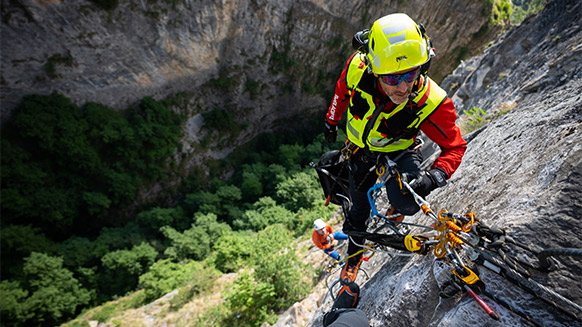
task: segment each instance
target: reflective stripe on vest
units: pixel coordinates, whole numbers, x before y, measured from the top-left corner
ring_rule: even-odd
[[[428,79],[426,86],[413,100],[399,105],[389,112],[381,112],[375,122],[367,138],[368,147],[371,151],[386,152],[392,152],[406,149],[414,143],[414,135],[408,135],[396,140],[377,131],[380,124],[404,109],[409,110],[411,105],[417,112],[414,119],[405,129],[409,131],[418,131],[422,123],[429,115],[433,113],[446,98],[447,93],[429,78]],[[367,123],[372,117],[376,108],[373,97],[369,94],[356,87],[366,70],[366,66],[362,64],[360,56],[355,56],[352,60],[346,77],[348,86],[351,91],[350,103],[348,108],[347,135],[349,140],[358,146],[364,148],[365,144],[361,138]]]

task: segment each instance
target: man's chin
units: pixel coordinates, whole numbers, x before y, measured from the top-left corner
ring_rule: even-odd
[[[408,100],[408,96],[390,96],[391,101],[396,104],[398,104],[396,105],[404,103]]]

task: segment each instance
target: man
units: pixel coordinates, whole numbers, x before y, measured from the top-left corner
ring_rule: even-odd
[[[377,176],[374,170],[380,155],[385,155],[396,161],[399,170],[408,180],[419,195],[426,196],[435,188],[443,186],[460,164],[467,145],[461,136],[459,128],[455,124],[456,114],[453,102],[441,88],[428,77],[428,71],[434,52],[430,41],[422,25],[416,23],[405,14],[390,14],[375,21],[370,31],[359,32],[354,37],[354,47],[358,50],[349,59],[336,85],[334,97],[326,115],[325,128],[326,140],[331,143],[336,141],[337,127],[343,113],[347,110],[347,134],[352,152],[349,162],[350,172],[349,180],[352,205],[344,225],[344,232],[366,230],[365,222],[371,212],[366,192],[376,182]],[[394,214],[412,215],[420,209],[412,196],[401,190],[398,182],[392,178],[387,184],[386,189]],[[420,171],[422,156],[417,147],[419,130],[441,147],[441,153],[428,171]],[[360,255],[350,258],[341,273],[341,279],[355,280],[361,259]],[[358,246],[350,242],[348,246],[348,256],[357,252]],[[354,241],[362,245],[364,239],[355,237]]]
[[[334,246],[335,240],[345,240],[349,237],[340,231],[334,233],[331,226],[320,219],[316,219],[314,222],[314,230],[312,236],[312,240],[315,245],[325,253],[337,261],[342,259],[339,253],[335,251]],[[341,265],[345,264],[342,260]]]

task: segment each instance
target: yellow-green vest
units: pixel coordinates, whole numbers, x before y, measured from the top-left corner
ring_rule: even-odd
[[[432,114],[447,97],[447,93],[429,78],[426,84],[418,93],[413,100],[399,105],[389,112],[381,112],[369,132],[366,142],[369,150],[381,152],[392,152],[406,149],[414,143],[414,138],[423,122]],[[366,148],[362,138],[367,124],[373,116],[376,106],[373,96],[359,88],[360,81],[366,73],[367,67],[362,61],[361,56],[355,55],[349,65],[346,78],[348,87],[350,91],[350,103],[348,107],[347,134],[349,140],[360,148]],[[407,131],[404,137],[388,137],[377,131],[380,125],[403,110],[409,110],[413,109],[414,113],[409,115],[415,119],[405,127]],[[369,107],[364,115],[362,108]],[[354,114],[359,110],[359,115]]]

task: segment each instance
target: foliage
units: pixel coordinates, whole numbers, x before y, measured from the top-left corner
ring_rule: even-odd
[[[150,266],[154,263],[158,253],[152,246],[144,242],[138,245],[133,246],[131,250],[118,250],[108,253],[101,258],[103,266],[108,270],[101,276],[102,280],[103,289],[107,294],[116,295],[122,295],[131,290],[135,289],[138,284],[139,276],[147,271]]]
[[[249,200],[254,199],[258,197],[262,194],[264,194],[263,184],[261,180],[261,176],[251,172],[243,172],[243,181],[241,185],[241,189],[245,195],[245,199]]]
[[[173,155],[180,136],[180,118],[152,99],[146,98],[138,105],[123,112],[115,112],[102,105],[90,103],[80,108],[61,95],[28,97],[16,114],[18,118],[2,129],[2,199],[3,227],[1,231],[3,273],[9,273],[2,285],[2,317],[16,326],[33,324],[39,316],[21,304],[38,293],[29,281],[34,279],[23,273],[25,258],[36,251],[58,256],[59,268],[71,277],[80,295],[76,305],[63,299],[61,309],[38,311],[52,324],[62,323],[83,308],[104,302],[141,288],[132,299],[108,303],[84,315],[104,323],[126,308],[140,305],[172,290],[179,289],[170,306],[176,310],[213,282],[218,272],[235,272],[242,268],[254,268],[254,273],[238,282],[241,293],[230,297],[215,318],[236,323],[256,325],[257,319],[270,322],[277,312],[300,298],[308,285],[310,270],[300,263],[293,249],[288,247],[293,238],[310,230],[312,220],[331,214],[332,207],[322,207],[323,200],[315,172],[305,166],[331,147],[320,136],[311,144],[303,145],[306,136],[299,133],[266,134],[254,140],[256,149],[239,156],[245,161],[228,161],[235,170],[231,180],[215,179],[204,187],[198,182],[177,206],[163,207],[156,203],[139,208],[136,216],[117,215],[135,196],[137,191],[151,181],[163,181],[170,169],[165,164]],[[50,297],[37,295],[37,307],[50,307]],[[210,124],[233,120],[223,111],[220,117],[209,117]],[[235,318],[236,312],[243,312],[241,318]],[[64,273],[55,273],[57,279]],[[71,324],[83,324],[77,320]]]
[[[294,226],[295,215],[290,211],[283,207],[278,205],[271,197],[263,197],[253,204],[253,210],[247,210],[244,214],[242,220],[237,222],[237,226],[241,229],[251,229],[257,231],[259,231],[271,225],[279,223],[283,224],[292,230]]]
[[[305,275],[305,268],[300,263],[294,250],[288,247],[292,239],[292,235],[286,228],[281,225],[272,225],[259,232],[257,236],[255,246],[255,255],[253,259],[255,270],[255,277],[258,281],[267,282],[273,285],[278,300],[275,308],[278,310],[295,302],[308,292],[308,283],[301,278]]]
[[[93,2],[100,8],[104,10],[111,11],[113,11],[118,5],[119,0],[90,0]]]
[[[463,134],[465,134],[475,130],[485,125],[490,119],[487,115],[484,110],[475,107],[468,111],[464,110],[467,120],[459,124]]]
[[[236,313],[236,321],[238,326],[259,326],[266,321],[272,323],[276,322],[277,317],[274,311],[274,303],[276,303],[276,293],[272,284],[264,282],[256,282],[248,271],[244,271],[235,283],[232,292],[226,296],[226,301],[231,311]]]
[[[108,251],[104,251],[101,256],[97,251],[98,243],[92,242],[88,239],[84,237],[76,237],[74,236],[58,244],[58,252],[63,258],[65,266],[72,267],[82,267],[93,266],[98,264],[97,260]]]
[[[0,286],[2,291],[1,310],[3,324],[15,326],[36,325],[53,325],[65,318],[69,317],[76,312],[79,307],[88,304],[91,297],[90,292],[83,288],[70,271],[62,267],[63,261],[59,258],[49,256],[43,253],[33,252],[25,260],[23,273],[26,278],[24,282],[20,284],[14,281],[1,281]]]
[[[131,222],[121,227],[106,227],[102,228],[98,236],[94,241],[95,245],[95,256],[100,258],[110,251],[127,248],[140,244],[146,241],[143,234],[136,223]]]
[[[501,1],[496,1],[492,11],[492,21],[495,25],[499,24],[503,22],[509,21],[512,11],[512,5],[511,1],[507,0],[499,0]]]
[[[4,223],[32,224],[55,236],[67,235],[72,230],[81,230],[92,224],[102,226],[111,209],[124,205],[134,199],[137,190],[143,182],[160,179],[166,167],[166,161],[172,154],[181,137],[180,118],[165,107],[151,98],[144,98],[139,105],[125,112],[124,116],[102,105],[90,103],[81,109],[64,96],[55,93],[49,96],[33,95],[25,97],[21,105],[14,113],[13,121],[2,130],[2,210]]]
[[[308,172],[298,172],[277,185],[277,199],[281,202],[283,206],[292,211],[296,211],[302,208],[313,208],[315,200],[322,199],[324,195],[319,187],[319,182],[315,170],[311,170]]]
[[[259,88],[260,84],[259,82],[252,79],[248,78],[245,84],[246,91],[248,91],[251,99],[255,99],[256,97],[259,93]]]
[[[241,232],[234,232],[230,233],[226,233],[219,238],[214,245],[213,250],[213,260],[216,268],[225,273],[235,272],[237,270],[242,267],[246,260],[250,257],[253,250],[253,240],[254,236],[252,234]]]
[[[196,213],[194,218],[195,222],[190,229],[186,230],[182,233],[169,226],[165,226],[161,228],[161,232],[171,241],[171,245],[165,249],[165,255],[174,260],[180,260],[192,258],[196,260],[201,260],[210,254],[211,248],[219,237],[232,229],[225,223],[221,223],[217,221],[217,216],[211,213],[207,214]]]
[[[291,243],[292,235],[281,223],[267,227],[257,234],[253,246],[255,250],[252,254],[250,260],[255,271],[252,275],[246,270],[241,274],[235,283],[232,293],[226,294],[226,301],[231,312],[236,313],[236,319],[237,325],[246,326],[259,326],[264,322],[275,323],[277,318],[275,312],[290,305],[298,300],[308,292],[309,285],[303,278],[306,269],[300,263],[294,251],[286,246]]]
[[[141,226],[147,227],[149,229],[157,232],[161,227],[166,226],[174,226],[180,229],[183,229],[187,227],[186,217],[182,207],[165,208],[155,207],[149,210],[140,212],[136,217],[136,222]]]
[[[8,225],[3,224],[0,233],[1,261],[2,275],[4,280],[6,276],[17,275],[21,271],[23,262],[22,259],[28,256],[33,252],[52,252],[56,245],[48,239],[41,231],[40,229],[32,226]]]
[[[509,22],[512,10],[512,4],[510,0],[482,0],[485,2],[485,6],[483,8],[483,15],[489,17],[488,27],[498,25],[504,25]]]
[[[530,15],[538,12],[543,9],[548,0],[533,0],[531,1],[520,1],[522,2],[514,1],[512,3],[512,7],[513,9],[511,13],[511,17],[510,17],[512,25],[516,25],[521,23],[524,19]]]
[[[213,130],[217,130],[221,132],[227,131],[235,123],[234,118],[231,112],[225,110],[214,108],[213,110],[202,114],[202,116],[204,119],[204,128]]]
[[[73,65],[73,59],[70,53],[65,56],[64,56],[60,54],[56,54],[48,58],[47,62],[45,65],[45,71],[50,78],[55,78],[60,77],[60,75],[56,73],[56,65],[58,64],[62,64],[70,67],[71,66]]]
[[[217,275],[215,270],[206,268],[202,263],[194,261],[187,261],[183,263],[175,263],[168,259],[160,260],[153,264],[148,272],[139,277],[139,287],[143,288],[146,296],[146,300],[150,301],[155,299],[178,288],[183,287],[186,293],[197,294],[209,288],[212,284]]]
[[[278,157],[278,162],[284,166],[288,170],[299,170],[301,164],[302,154],[304,150],[303,146],[296,144],[290,145],[284,144],[279,147],[278,153],[279,159]]]

